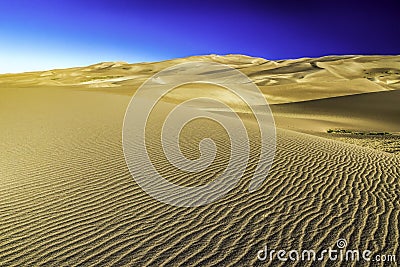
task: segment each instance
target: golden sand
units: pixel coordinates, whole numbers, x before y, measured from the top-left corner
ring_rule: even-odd
[[[235,55],[224,56],[204,56],[153,63],[130,64],[124,63],[103,63],[86,67],[51,71],[0,75],[0,266],[7,266],[214,266],[250,266],[262,264],[273,266],[284,263],[257,261],[257,252],[266,245],[282,249],[318,249],[333,246],[339,238],[345,238],[351,247],[400,256],[400,203],[400,157],[363,144],[327,136],[326,129],[335,128],[368,131],[400,132],[400,56],[356,56],[274,61]],[[277,125],[277,150],[273,166],[260,189],[252,193],[247,192],[259,146],[257,129],[248,124],[251,141],[251,159],[241,183],[223,198],[206,206],[187,208],[174,207],[154,200],[137,185],[128,170],[123,156],[121,134],[125,111],[137,87],[153,74],[169,66],[190,60],[215,61],[235,67],[250,77],[259,87],[271,105]],[[151,132],[149,150],[157,168],[177,184],[190,186],[207,183],[216,177],[227,164],[230,147],[223,129],[215,125],[201,127],[195,123],[184,130],[181,142],[183,152],[189,159],[198,157],[197,142],[207,136],[213,136],[218,148],[218,156],[210,168],[193,178],[173,169],[160,151],[157,131]],[[184,100],[177,92],[164,99],[166,105]],[[186,97],[193,96],[189,85]]]

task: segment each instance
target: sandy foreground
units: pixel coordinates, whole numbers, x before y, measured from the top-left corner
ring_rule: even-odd
[[[275,61],[236,55],[220,56],[210,55],[152,63],[129,64],[121,62],[103,63],[85,67],[51,71],[0,75],[0,266],[262,266],[294,265],[301,266],[383,266],[382,262],[369,261],[345,262],[324,260],[319,262],[302,262],[260,261],[256,254],[267,245],[270,249],[295,250],[312,249],[317,251],[335,247],[337,240],[346,239],[348,249],[371,250],[373,255],[396,255],[397,265],[400,258],[400,104],[400,56],[337,56]],[[258,85],[271,107],[277,127],[277,143],[275,159],[271,169],[260,189],[251,193],[247,190],[259,152],[259,134],[249,115],[242,113],[250,139],[251,151],[245,174],[237,186],[224,197],[206,206],[184,208],[171,206],[155,200],[143,191],[132,177],[126,165],[122,148],[122,127],[125,111],[133,94],[146,79],[164,68],[187,61],[210,61],[228,64],[247,75]],[[163,121],[163,109],[203,92],[213,93],[213,87],[198,91],[188,87],[161,100],[159,112],[154,116],[147,142],[149,152],[156,169],[172,182],[186,187],[207,184],[220,174],[229,162],[230,147],[225,130],[214,122],[200,120],[183,129],[180,142],[184,156],[193,160],[199,157],[198,142],[206,137],[212,137],[218,149],[217,158],[207,170],[192,176],[175,169],[161,152],[159,127]],[[327,133],[329,129],[346,129],[349,133]],[[369,134],[387,132],[384,136]],[[223,114],[227,111],[209,110]],[[385,266],[396,265],[387,261]]]

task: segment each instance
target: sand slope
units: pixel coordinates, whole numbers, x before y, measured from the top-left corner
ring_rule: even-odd
[[[399,89],[395,90],[370,93],[366,93],[315,100],[297,102],[295,103],[271,105],[271,107],[274,112],[275,118],[279,121],[280,125],[300,129],[308,129],[310,132],[323,131],[330,128],[337,128],[359,130],[382,131],[391,131],[396,132],[400,130],[400,107],[399,109],[400,93]]]
[[[125,110],[136,86],[150,75],[175,61],[145,64],[105,63],[83,68],[0,76],[0,266],[7,266],[278,266],[280,262],[259,262],[256,253],[266,245],[276,249],[323,249],[334,246],[338,238],[346,238],[350,248],[369,249],[376,254],[395,254],[400,258],[400,203],[400,160],[398,156],[304,133],[322,132],[326,126],[312,116],[333,117],[333,124],[348,123],[343,118],[347,115],[362,127],[365,121],[397,131],[399,109],[396,103],[398,85],[399,57],[331,57],[276,62],[237,56],[203,56],[194,59],[220,61],[237,67],[257,81],[269,101],[278,104],[272,107],[277,116],[278,130],[277,154],[272,168],[261,189],[253,193],[247,191],[252,169],[257,159],[257,142],[253,142],[252,157],[245,175],[238,186],[222,199],[209,205],[195,208],[179,208],[166,205],[151,198],[135,183],[126,166],[121,146],[121,129]],[[172,180],[186,185],[211,180],[225,164],[227,158],[219,157],[212,168],[199,175],[195,181],[186,176],[175,176],[176,172],[160,156],[159,161]],[[228,141],[223,134],[203,128],[191,133],[193,139],[205,135],[212,135],[220,145]],[[365,70],[373,76],[373,80],[360,77]],[[196,155],[195,146],[187,146],[187,153]],[[308,77],[308,82],[298,82],[298,75]],[[222,155],[229,154],[228,147],[221,145]],[[311,265],[303,262],[297,266]],[[373,102],[373,108],[365,104]]]

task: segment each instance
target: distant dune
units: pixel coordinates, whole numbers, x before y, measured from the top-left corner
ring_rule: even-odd
[[[209,55],[149,63],[130,64],[122,62],[109,62],[83,67],[16,74],[0,74],[0,266],[259,266],[284,266],[284,262],[262,262],[257,259],[257,252],[267,246],[276,249],[324,249],[335,246],[337,239],[346,238],[349,248],[371,250],[375,254],[394,254],[400,257],[400,136],[400,56],[334,56],[273,61],[238,55]],[[188,61],[212,61],[229,65],[249,76],[259,87],[271,106],[277,126],[277,149],[274,163],[260,190],[249,194],[247,189],[260,145],[256,138],[258,129],[248,128],[252,141],[251,159],[241,182],[225,197],[209,205],[193,208],[178,208],[154,200],[135,183],[126,165],[122,149],[121,131],[125,112],[131,97],[144,81],[164,68]],[[182,149],[189,158],[198,158],[197,141],[209,135],[214,136],[218,149],[218,157],[208,169],[193,178],[176,171],[166,160],[158,146],[159,132],[152,132],[150,146],[156,167],[174,182],[187,186],[206,183],[218,176],[229,160],[228,140],[221,127],[211,126],[188,129]],[[161,102],[165,105],[182,101],[182,95],[173,94]],[[339,266],[344,263],[324,260],[321,264]],[[313,262],[301,262],[297,266],[311,266]],[[374,262],[362,262],[364,266],[377,266]],[[186,97],[194,94],[188,85]],[[210,112],[227,112],[210,108]],[[383,136],[370,134],[388,133]],[[355,261],[348,266],[357,266]]]

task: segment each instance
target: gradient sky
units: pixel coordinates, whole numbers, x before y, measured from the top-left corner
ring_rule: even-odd
[[[279,0],[267,1],[180,1],[176,0],[164,1],[93,0],[85,1],[71,0],[67,1],[43,0],[1,0],[0,5],[0,73],[40,70],[86,65],[104,61],[125,61],[129,62],[152,61],[203,54],[224,54],[235,53],[274,59],[309,57],[337,54],[400,54],[400,1],[393,0],[369,1],[328,1],[324,0],[292,1]]]

